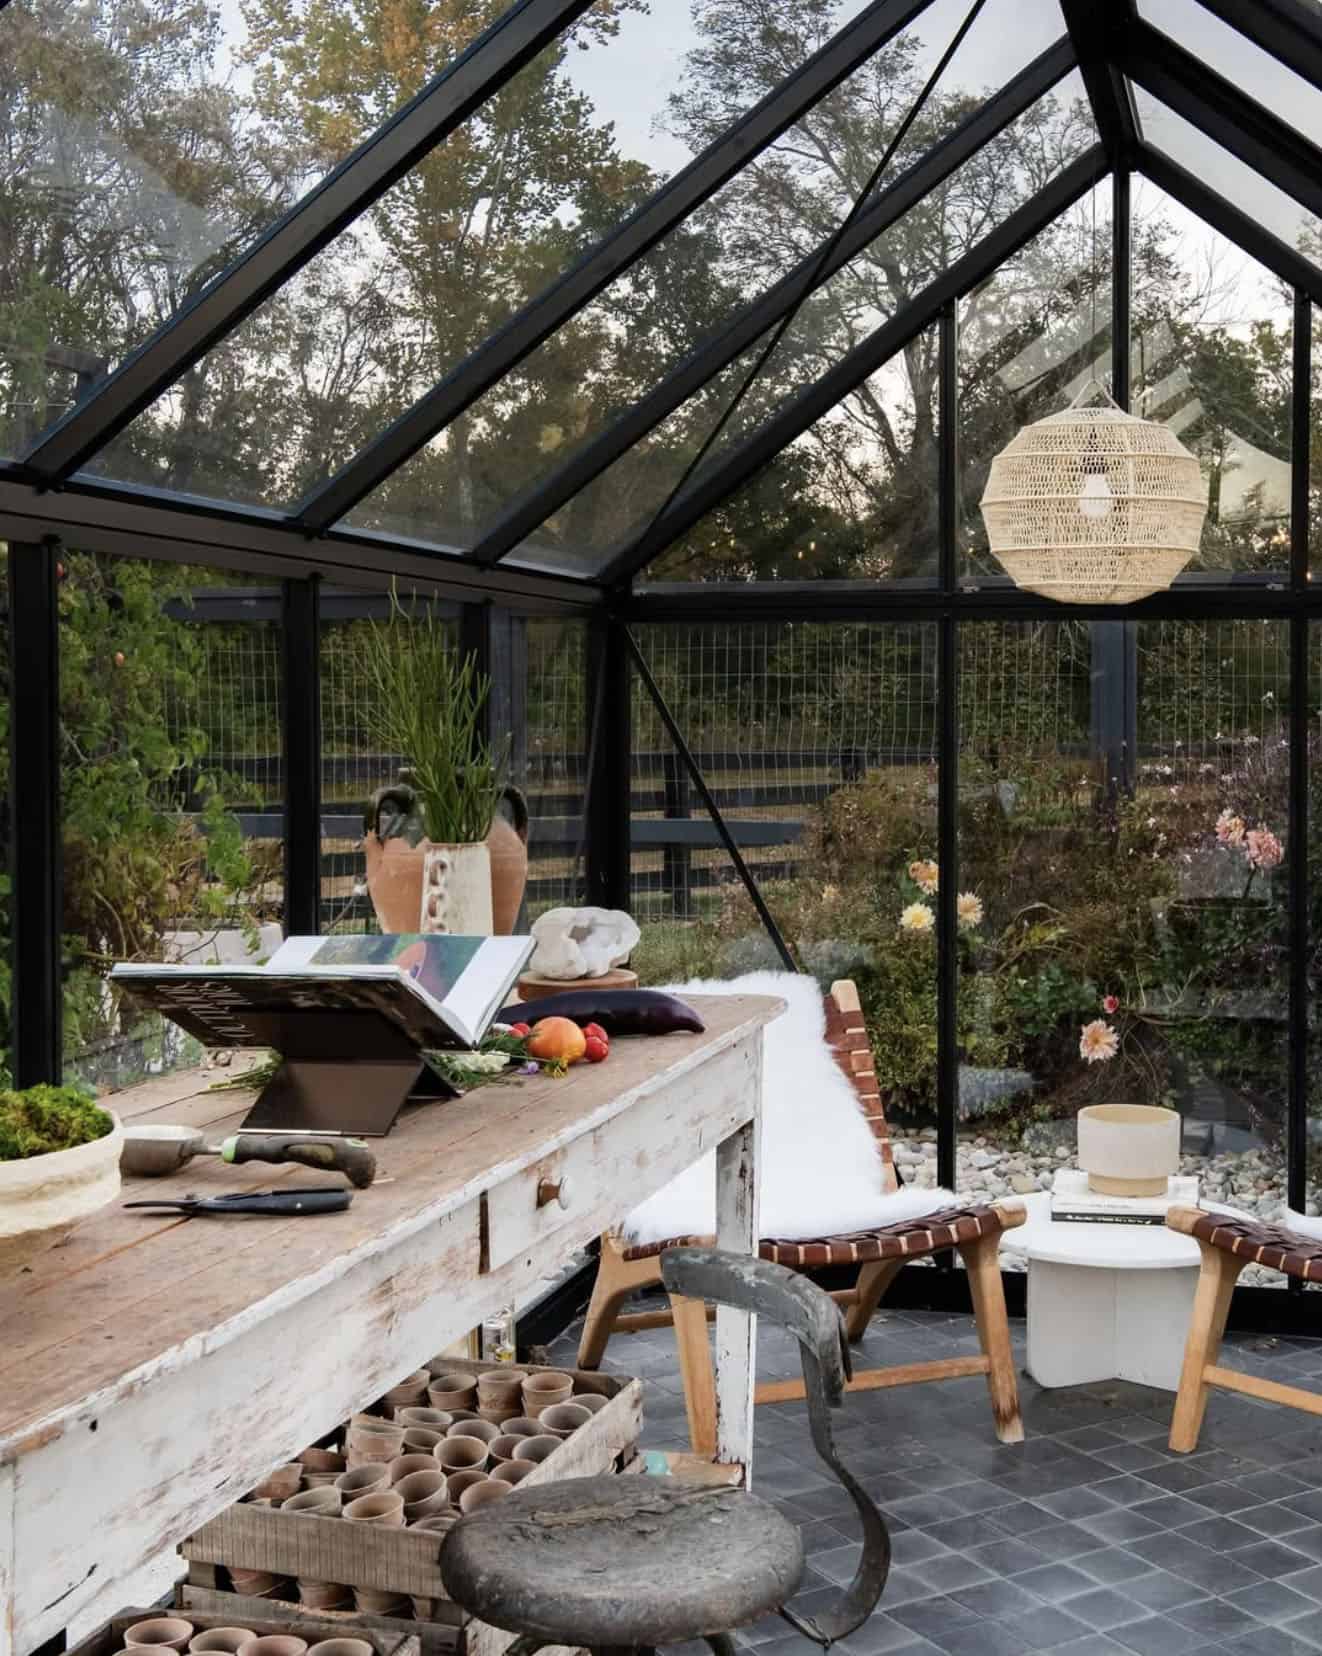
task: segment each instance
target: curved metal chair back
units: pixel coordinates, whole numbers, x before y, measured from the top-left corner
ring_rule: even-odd
[[[668,1249],[659,1259],[662,1280],[668,1293],[751,1312],[791,1331],[799,1342],[812,1440],[818,1454],[849,1493],[863,1526],[863,1550],[853,1579],[836,1603],[816,1618],[803,1618],[786,1606],[779,1613],[804,1635],[826,1647],[854,1631],[870,1616],[883,1591],[890,1567],[890,1539],[880,1511],[841,1461],[835,1447],[831,1427],[831,1410],[843,1406],[852,1362],[843,1319],[833,1299],[805,1277],[782,1266],[748,1256],[701,1246]]]

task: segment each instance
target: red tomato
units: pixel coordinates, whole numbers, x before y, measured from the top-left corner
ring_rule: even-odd
[[[590,1023],[583,1026],[584,1035],[590,1038],[595,1037],[606,1043],[609,1047],[609,1039],[604,1029],[596,1023]]]
[[[530,1026],[526,1023],[519,1022],[510,1026],[509,1033],[514,1036],[522,1039],[531,1033]]]
[[[595,1063],[603,1061],[608,1055],[609,1049],[608,1043],[602,1037],[594,1035],[586,1036],[585,1056],[588,1061]]]

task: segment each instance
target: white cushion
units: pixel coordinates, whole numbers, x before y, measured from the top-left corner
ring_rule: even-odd
[[[851,1085],[838,1067],[825,1038],[825,1010],[822,992],[814,978],[784,973],[758,971],[733,980],[696,981],[664,987],[674,994],[742,994],[778,996],[787,1002],[787,1011],[766,1028],[763,1073],[760,1235],[767,1238],[807,1240],[872,1228],[923,1216],[955,1201],[950,1191],[906,1186],[889,1195],[883,1193],[880,1152]],[[629,1243],[645,1244],[685,1235],[710,1235],[714,1230],[714,1153],[709,1153],[632,1212],[620,1228]]]

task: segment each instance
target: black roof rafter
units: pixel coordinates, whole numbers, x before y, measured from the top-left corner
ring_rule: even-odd
[[[518,312],[340,470],[305,498],[296,513],[310,532],[318,532],[348,512],[675,227],[930,5],[932,0],[874,0],[828,42],[588,252],[574,266]]]
[[[1322,90],[1322,24],[1315,6],[1304,0],[1199,0],[1203,6]]]
[[[47,432],[23,458],[28,471],[46,486],[69,478],[211,348],[282,285],[583,13],[593,0],[519,0],[480,37],[330,173],[108,376],[98,389]]]
[[[1161,32],[1138,19],[1126,33],[1120,62],[1126,74],[1208,137],[1290,195],[1311,212],[1322,217],[1322,152],[1294,128],[1274,115]]]
[[[472,556],[483,565],[492,565],[517,547],[551,515],[747,349],[798,302],[805,290],[820,286],[948,178],[978,150],[1028,110],[1075,66],[1070,42],[1062,37],[883,191],[859,217],[825,267],[821,266],[822,245],[804,258],[773,287],[734,316],[721,332],[702,344],[653,389],[554,472],[516,499],[475,545]]]
[[[621,586],[736,490],[935,320],[948,301],[959,298],[1011,257],[1105,177],[1110,169],[1100,143],[1078,158],[912,300],[901,312],[873,332],[829,371],[797,394],[782,410],[742,440],[705,473],[699,473],[681,495],[635,539],[619,549],[597,577],[608,587]]]
[[[1103,145],[1112,167],[1127,165],[1142,134],[1130,87],[1114,61],[1124,35],[1135,16],[1134,0],[1108,0],[1107,5],[1097,5],[1094,0],[1059,0]]]

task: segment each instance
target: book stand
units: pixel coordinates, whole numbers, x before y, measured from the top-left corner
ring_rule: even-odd
[[[283,1061],[242,1122],[240,1131],[303,1131],[379,1137],[388,1133],[404,1103],[460,1095],[398,1027],[374,1009],[335,1009],[247,1012],[245,1021],[259,1040],[281,1054]]]

